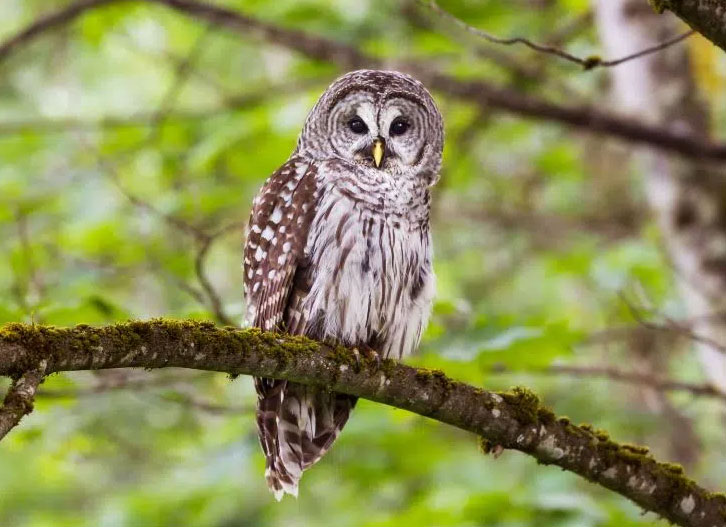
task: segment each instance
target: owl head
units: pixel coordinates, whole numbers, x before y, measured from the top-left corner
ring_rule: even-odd
[[[298,151],[307,153],[319,160],[335,158],[351,163],[373,176],[373,171],[381,171],[396,177],[416,178],[427,185],[435,184],[440,169],[443,145],[443,123],[441,115],[431,96],[422,83],[408,75],[394,71],[359,70],[348,73],[334,81],[323,94],[309,114],[298,142]]]

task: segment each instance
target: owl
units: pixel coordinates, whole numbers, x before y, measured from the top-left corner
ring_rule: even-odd
[[[416,349],[429,316],[435,287],[429,219],[430,189],[438,180],[443,148],[443,120],[430,94],[420,82],[405,74],[393,71],[360,70],[349,73],[333,82],[310,111],[291,157],[267,180],[254,201],[244,249],[244,282],[247,326],[305,336],[322,341],[339,343],[387,358],[399,359]],[[353,396],[281,380],[255,378],[258,401],[256,418],[261,445],[266,459],[265,481],[278,500],[286,493],[296,496],[302,472],[317,462],[334,443],[357,401]]]

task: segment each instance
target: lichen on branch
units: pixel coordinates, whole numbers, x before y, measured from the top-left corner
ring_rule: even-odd
[[[348,349],[314,341],[304,337],[228,327],[216,327],[213,323],[159,319],[148,321],[136,321],[100,327],[81,325],[71,328],[18,324],[0,326],[0,374],[17,378],[45,363],[45,373],[114,368],[147,368],[180,367],[276,378],[328,388],[417,413],[479,435],[482,444],[521,451],[535,458],[541,464],[556,465],[620,494],[641,506],[679,525],[698,527],[726,525],[726,496],[710,492],[685,476],[680,466],[656,461],[644,447],[615,443],[606,433],[585,425],[576,426],[565,418],[557,418],[529,389],[517,388],[507,392],[492,392],[450,379],[441,371],[414,368],[386,359],[380,366],[372,359],[358,358]]]

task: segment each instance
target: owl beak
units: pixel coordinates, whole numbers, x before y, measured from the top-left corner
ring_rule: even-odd
[[[372,154],[373,158],[376,168],[380,167],[383,160],[385,149],[385,144],[383,139],[379,137],[373,140]]]

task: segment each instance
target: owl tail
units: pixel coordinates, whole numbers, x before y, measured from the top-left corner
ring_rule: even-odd
[[[268,486],[279,502],[285,493],[296,496],[302,472],[317,462],[327,451],[340,433],[357,401],[356,397],[289,382],[255,378],[258,395],[257,421],[260,441],[266,457],[265,475]]]

